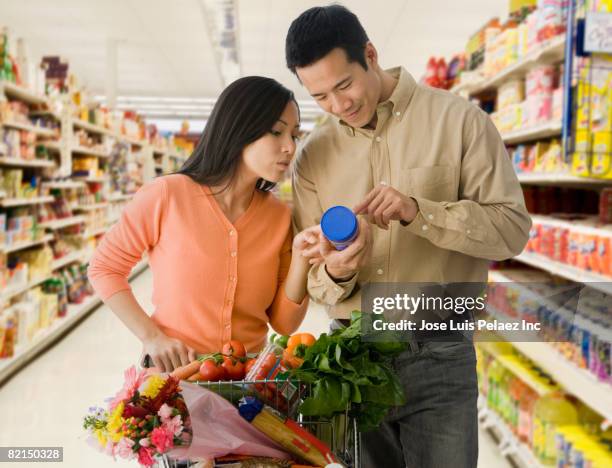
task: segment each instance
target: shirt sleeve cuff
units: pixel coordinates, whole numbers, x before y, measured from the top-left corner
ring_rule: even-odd
[[[308,277],[308,292],[314,299],[325,304],[334,305],[346,299],[352,292],[357,282],[358,273],[348,280],[336,283],[329,275],[324,264],[313,266],[310,271]]]
[[[417,198],[413,197],[418,206],[418,211],[416,216],[409,224],[404,224],[406,229],[416,235],[428,238],[431,233],[435,232],[436,228],[444,226],[444,208],[440,203],[421,198]]]

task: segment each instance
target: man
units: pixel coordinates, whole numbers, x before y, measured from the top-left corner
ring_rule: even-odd
[[[500,136],[486,114],[463,99],[446,92],[420,86],[403,68],[381,69],[378,54],[355,14],[340,5],[308,9],[291,24],[286,39],[286,64],[331,119],[312,132],[299,151],[293,177],[295,221],[298,230],[319,223],[322,213],[332,205],[346,205],[372,222],[371,230],[362,220],[360,238],[348,249],[337,252],[328,245],[322,252],[324,262],[311,268],[307,289],[313,299],[328,306],[331,319],[347,320],[352,309],[361,309],[360,292],[366,283],[486,282],[488,261],[511,258],[523,250],[531,223],[524,204],[521,189]],[[394,362],[407,397],[407,405],[392,411],[378,430],[363,435],[365,467],[476,467],[478,450],[476,361],[472,342],[410,342],[410,348]]]

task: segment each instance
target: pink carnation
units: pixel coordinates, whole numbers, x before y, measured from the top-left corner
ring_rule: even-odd
[[[183,430],[183,426],[180,415],[175,416],[175,417],[164,422],[162,426],[168,433],[174,435],[179,436]]]
[[[152,457],[153,449],[149,448],[141,447],[141,448],[138,453],[138,461],[141,465],[149,467],[153,465],[154,461]]]
[[[134,441],[124,436],[115,447],[115,453],[122,458],[127,459],[132,459],[135,455],[133,449]]]
[[[158,414],[163,422],[165,422],[172,417],[172,408],[166,404],[164,403],[158,412]]]
[[[165,453],[169,449],[173,447],[173,433],[168,431],[163,427],[158,427],[153,430],[150,437],[152,442],[160,453]]]

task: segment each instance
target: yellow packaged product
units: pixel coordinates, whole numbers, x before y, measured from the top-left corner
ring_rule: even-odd
[[[606,179],[612,179],[612,132],[601,131],[593,133],[593,151],[591,165],[591,172],[593,176]]]
[[[545,464],[555,464],[557,455],[555,440],[557,429],[561,426],[577,424],[578,417],[576,409],[561,393],[556,392],[539,399],[534,408],[534,421],[532,445],[535,455]]]

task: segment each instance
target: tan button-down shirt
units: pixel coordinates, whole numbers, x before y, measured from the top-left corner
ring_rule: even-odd
[[[329,316],[335,318],[348,318],[352,310],[361,309],[359,289],[367,282],[486,282],[489,261],[507,259],[520,253],[526,243],[531,223],[517,177],[498,131],[484,112],[464,99],[443,91],[419,85],[402,67],[389,70],[399,81],[390,98],[377,106],[377,129],[353,128],[333,117],[312,132],[298,151],[293,175],[294,223],[297,230],[319,223],[323,211],[335,205],[355,207],[375,185],[383,182],[418,201],[418,216],[407,227],[393,221],[387,231],[373,225],[373,249],[370,263],[348,282],[336,283],[329,277],[323,265],[311,268],[307,289],[313,299],[329,306]]]

